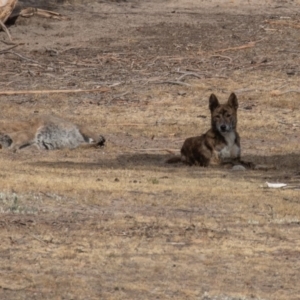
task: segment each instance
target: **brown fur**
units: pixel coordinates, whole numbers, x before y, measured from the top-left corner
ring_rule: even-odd
[[[104,137],[96,134],[84,126],[77,125],[66,120],[53,116],[49,116],[35,116],[26,121],[10,121],[4,120],[0,121],[0,144],[1,148],[9,148],[16,150],[24,148],[33,145],[37,146],[40,149],[48,149],[46,150],[63,148],[92,147],[102,146],[105,141]]]
[[[238,101],[236,96],[233,92],[225,104],[220,104],[216,96],[212,94],[209,99],[209,107],[211,114],[211,128],[206,133],[199,136],[187,138],[184,143],[181,149],[181,157],[173,157],[166,161],[168,163],[175,163],[181,161],[189,165],[198,165],[206,167],[212,164],[238,164],[242,163],[240,160],[240,137],[236,130],[237,122],[237,117]]]

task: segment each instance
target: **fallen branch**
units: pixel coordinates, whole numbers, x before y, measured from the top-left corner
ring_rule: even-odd
[[[29,90],[9,91],[0,91],[0,95],[13,95],[40,94],[55,94],[72,93],[76,93],[95,92],[99,92],[104,93],[102,92],[107,92],[109,89],[105,87],[101,87],[103,88],[93,89],[85,89],[87,90],[80,89],[70,90],[72,89],[66,90]]]
[[[240,50],[248,48],[251,48],[255,46],[256,44],[257,43],[263,40],[264,39],[261,39],[257,41],[253,41],[243,45],[235,47],[233,47],[222,49],[215,51],[216,53],[221,52],[236,50]]]

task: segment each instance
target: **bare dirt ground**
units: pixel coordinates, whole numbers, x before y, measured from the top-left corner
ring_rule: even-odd
[[[2,150],[0,158],[0,238],[0,299],[199,299],[203,300],[272,299],[300,299],[300,208],[299,79],[300,71],[299,46],[300,40],[299,1],[155,1],[130,1],[19,1],[23,7],[32,6],[56,11],[70,18],[62,21],[37,17],[19,18],[9,28],[15,43],[23,43],[16,48],[0,53],[0,91],[87,89],[101,89],[90,93],[1,95],[0,118],[15,120],[35,114],[52,113],[81,124],[86,124],[107,138],[107,145],[103,149],[46,151],[27,149],[14,153]],[[243,158],[258,164],[274,165],[274,170],[251,170],[240,172],[219,168],[204,168],[164,164],[171,152],[178,153],[185,137],[201,134],[209,128],[208,96],[213,92],[224,102],[232,91],[236,92],[240,101],[238,130],[241,136]],[[288,183],[288,189],[269,189],[262,187],[266,181]],[[4,32],[0,32],[0,40],[8,41]],[[0,51],[11,46],[1,43]]]

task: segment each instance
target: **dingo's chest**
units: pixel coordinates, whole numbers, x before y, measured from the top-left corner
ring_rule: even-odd
[[[226,141],[226,144],[219,145],[219,147],[216,147],[216,151],[218,156],[221,160],[231,158],[236,158],[240,156],[240,148],[236,143],[236,135],[234,132],[230,132],[228,133],[224,133],[223,135]]]

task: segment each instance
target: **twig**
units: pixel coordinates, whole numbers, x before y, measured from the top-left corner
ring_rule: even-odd
[[[0,54],[9,53],[9,50],[13,49],[19,46],[21,44],[15,44],[12,46],[7,48],[0,51]]]
[[[202,70],[198,69],[194,69],[188,68],[185,70],[191,72],[196,72],[198,73]],[[207,72],[202,72],[203,75],[206,76],[208,75]]]
[[[246,67],[242,69],[243,66],[242,66],[237,67],[245,71],[246,70],[252,70],[256,68],[263,67],[273,66],[275,64],[271,63],[258,63],[249,67]]]
[[[160,81],[158,82],[153,82],[151,83],[158,84],[166,84],[179,85],[188,86],[192,86],[189,84],[184,82],[178,81]]]
[[[4,23],[0,20],[0,26],[2,29],[7,35],[10,41],[13,42],[12,39],[12,38],[7,28]]]
[[[28,233],[30,236],[39,241],[47,245],[47,243],[41,239],[30,233]]]
[[[246,88],[244,89],[235,90],[233,91],[237,94],[245,92],[249,92],[253,91],[260,92],[268,92],[272,91],[270,89],[266,89],[252,88]]]
[[[229,77],[220,75],[214,75],[206,73],[202,73],[204,77],[205,76],[207,78],[223,78],[227,79]],[[202,70],[196,69],[192,69],[188,68],[186,69],[187,71],[196,72],[200,71]]]
[[[230,64],[231,62],[232,64],[232,58],[228,56],[218,55],[212,55],[208,58],[220,57],[221,58],[228,59]]]
[[[271,91],[271,95],[274,96],[278,96],[288,93],[300,93],[300,89],[292,89],[284,91],[275,90]]]
[[[282,20],[265,20],[265,23],[267,23],[271,25],[288,26],[294,28],[300,28],[300,25],[298,21]]]
[[[114,96],[106,103],[109,105],[110,105],[112,101],[117,100],[125,100],[121,97],[123,97],[130,93],[131,92],[127,91],[125,92]]]
[[[257,91],[257,89],[255,88],[246,88],[244,89],[234,90],[235,93],[238,94],[245,92]]]
[[[173,155],[176,155],[175,150],[165,149],[166,152]],[[177,152],[179,151],[177,150],[176,150]]]
[[[110,123],[109,126],[141,126],[145,125],[144,123],[136,124],[138,123]]]
[[[7,45],[13,45],[16,43],[3,40],[0,40],[0,42],[1,42]],[[24,45],[24,43],[20,43],[19,45]]]
[[[114,83],[108,86],[111,87],[109,88],[114,87],[118,86],[122,84],[122,82],[116,82],[118,83]]]
[[[125,96],[129,94],[131,92],[127,91],[126,92],[119,94],[113,96],[112,100],[113,100],[124,97]]]
[[[201,79],[203,78],[203,75],[198,74],[194,72],[190,72],[176,71],[177,73],[184,74],[180,76],[177,80],[178,81],[183,81],[181,80],[187,76],[193,76],[198,78]]]
[[[252,41],[246,44],[239,46],[235,47],[231,47],[223,49],[222,49],[215,51],[216,53],[221,52],[229,51],[234,50],[238,50],[254,47],[256,44],[257,43],[263,40],[264,39],[259,39],[261,40],[253,41]]]
[[[15,55],[24,60],[32,62],[42,66],[47,66],[40,63],[39,62],[34,60],[21,55],[21,54],[11,51],[6,51],[5,53],[11,54]]]
[[[148,148],[144,149],[133,149],[136,151],[140,151],[144,152],[142,151],[148,152],[146,151],[157,152],[166,152],[172,154],[174,154],[174,152],[178,152],[178,149],[162,149],[150,148],[146,149]]]
[[[280,87],[275,90],[265,89],[252,88],[248,88],[236,90],[233,91],[237,94],[239,94],[245,92],[249,92],[253,91],[258,92],[270,92],[272,96],[279,96],[288,93],[300,93],[300,89],[291,89],[284,91],[280,91],[280,89],[287,85],[286,84]]]
[[[289,83],[286,83],[277,88],[279,90],[287,86]]]
[[[16,291],[20,291],[28,288],[32,285],[30,284],[25,286],[15,287],[10,287],[6,285],[2,285],[4,284],[0,285],[0,288],[5,290]]]
[[[103,92],[104,90],[100,88],[96,88],[98,89],[88,89],[84,90],[80,89],[68,90],[28,90],[10,91],[0,91],[0,95],[14,95],[33,94],[51,94],[70,93],[75,93],[94,92]]]

